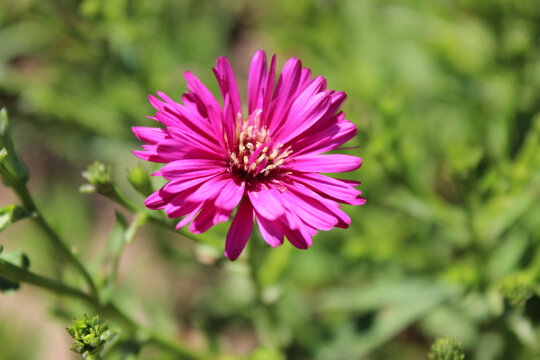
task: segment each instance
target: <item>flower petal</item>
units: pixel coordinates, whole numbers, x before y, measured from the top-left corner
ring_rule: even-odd
[[[236,80],[233,70],[227,58],[223,57],[218,57],[216,64],[216,69],[213,69],[216,77],[218,81],[223,98],[228,94],[230,97],[234,116],[239,113],[242,114],[242,109],[240,97]]]
[[[312,245],[312,236],[316,234],[316,230],[305,224],[296,229],[284,227],[285,235],[291,244],[297,248],[302,249],[306,249]]]
[[[315,173],[297,173],[297,174],[287,176],[292,180],[305,185],[314,191],[322,195],[343,203],[355,205],[360,205],[364,203],[365,199],[360,198],[361,191],[357,190],[351,185],[342,180]]]
[[[284,233],[282,227],[281,221],[277,220],[270,220],[265,218],[257,213],[257,217],[256,215],[259,230],[264,240],[271,246],[275,248],[276,247],[283,244],[284,238]]]
[[[252,231],[254,219],[254,213],[253,208],[248,198],[244,198],[241,203],[237,211],[227,235],[225,249],[225,256],[231,260],[236,260],[243,250],[249,238]]]
[[[238,204],[241,200],[244,193],[245,183],[244,181],[239,181],[235,179],[231,178],[224,184],[221,190],[216,197],[214,201],[215,206],[219,208],[232,211]]]
[[[291,105],[295,98],[294,96],[298,89],[302,73],[301,61],[295,58],[290,58],[284,66],[275,88],[270,105],[268,117],[268,124],[270,133],[274,133],[285,117]]]
[[[208,180],[186,197],[186,201],[193,202],[208,201],[206,200],[214,199],[231,180],[230,174],[226,173],[214,177]]]
[[[276,190],[270,187],[265,187],[261,186],[256,190],[248,190],[248,196],[253,206],[258,214],[269,220],[273,220],[277,219],[284,214],[284,210],[282,205],[277,198],[278,194]]]
[[[170,138],[168,131],[165,129],[160,128],[140,127],[132,127],[132,131],[137,138],[142,141],[148,144],[154,145],[166,139],[166,138]]]
[[[301,172],[315,172],[332,173],[353,171],[359,168],[362,163],[362,159],[359,157],[349,155],[337,154],[326,154],[322,155],[303,155],[289,158],[283,168]]]
[[[309,98],[306,102],[298,101],[299,105],[295,102],[293,105],[285,122],[280,128],[275,136],[282,144],[287,144],[292,139],[304,132],[321,118],[327,111],[330,104],[329,96],[325,93],[321,93]]]
[[[333,213],[329,212],[324,206],[315,200],[309,197],[296,192],[293,185],[288,190],[282,193],[283,198],[288,202],[291,210],[304,222],[315,228],[328,231],[335,227],[338,222],[338,220]]]
[[[203,206],[201,210],[189,227],[190,231],[195,234],[199,234],[205,232],[213,226],[221,222],[227,221],[229,219],[231,211],[225,211],[217,208],[210,202],[206,202]]]
[[[250,68],[248,80],[248,92],[247,96],[248,100],[248,113],[250,114],[258,108],[262,108],[263,99],[266,91],[267,69],[266,55],[264,51],[258,50],[253,57]]]
[[[200,203],[193,209],[180,221],[178,223],[175,228],[175,230],[178,230],[190,222],[198,213],[201,209],[203,207],[204,203]]]

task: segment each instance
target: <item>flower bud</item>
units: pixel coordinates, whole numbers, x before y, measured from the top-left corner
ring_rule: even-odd
[[[127,176],[128,180],[133,187],[142,195],[146,197],[150,195],[154,191],[151,182],[150,177],[144,168],[140,165],[136,165],[135,167],[129,170]]]
[[[111,171],[110,167],[105,165],[102,163],[96,161],[91,164],[88,167],[82,174],[83,178],[87,180],[89,184],[85,184],[80,187],[80,191],[86,193],[96,192],[105,196],[109,196],[114,194],[114,188],[111,175]]]
[[[438,338],[431,348],[431,352],[428,357],[431,360],[462,360],[466,357],[463,352],[463,348],[461,343],[452,338],[446,337]]]
[[[101,323],[101,316],[97,315],[90,319],[85,314],[81,320],[74,319],[74,323],[71,327],[67,328],[68,332],[75,341],[71,348],[71,350],[82,355],[83,359],[85,359],[90,355],[98,354],[102,350],[104,345],[114,337],[115,333],[108,329],[108,325]]]

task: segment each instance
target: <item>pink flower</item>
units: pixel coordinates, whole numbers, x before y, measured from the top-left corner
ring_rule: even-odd
[[[226,57],[219,57],[214,72],[223,96],[223,107],[210,92],[191,72],[184,73],[189,91],[182,96],[182,104],[177,103],[161,92],[157,92],[161,100],[151,95],[148,100],[158,110],[152,119],[159,121],[165,128],[134,127],[133,131],[137,138],[146,143],[142,150],[133,153],[141,159],[166,164],[155,174],[163,177],[169,182],[147,198],[144,204],[151,209],[163,209],[171,219],[185,216],[177,225],[177,230],[190,222],[189,230],[194,233],[203,233],[217,223],[227,221],[235,208],[239,205],[226,238],[225,255],[233,261],[240,255],[249,239],[255,218],[263,238],[272,248],[281,245],[286,237],[296,248],[307,249],[318,229],[327,231],[335,227],[347,228],[351,221],[349,216],[340,209],[339,203],[362,205],[365,201],[355,187],[359,182],[332,178],[321,174],[353,171],[361,166],[361,158],[342,154],[322,154],[336,149],[356,135],[356,128],[339,109],[346,97],[345,92],[326,90],[326,80],[320,76],[312,78],[310,69],[302,68],[301,62],[295,58],[288,59],[275,85],[275,55],[268,69],[265,52],[257,51],[252,59],[248,82],[248,113],[244,117],[235,75]]]

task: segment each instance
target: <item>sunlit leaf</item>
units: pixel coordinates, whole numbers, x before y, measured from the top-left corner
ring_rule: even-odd
[[[16,204],[12,204],[7,206],[0,208],[0,231],[4,230],[5,228],[19,220],[29,216],[29,214],[26,210]]]
[[[30,267],[30,262],[27,256],[23,253],[19,251],[3,252],[0,246],[0,259],[22,268],[26,270]],[[10,293],[14,291],[19,289],[20,283],[11,281],[7,279],[0,277],[0,292],[6,293]]]

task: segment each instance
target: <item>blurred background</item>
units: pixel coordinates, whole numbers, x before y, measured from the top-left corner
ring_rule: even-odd
[[[130,131],[131,126],[154,126],[145,116],[154,114],[146,96],[160,89],[177,101],[185,90],[184,71],[190,70],[218,95],[211,68],[218,56],[227,55],[233,64],[243,95],[251,56],[258,48],[277,55],[279,67],[291,56],[299,57],[304,65],[327,78],[329,87],[349,94],[343,110],[360,129],[348,152],[364,158],[364,166],[348,176],[361,181],[367,204],[360,207],[345,207],[353,219],[350,229],[319,232],[310,251],[299,251],[288,245],[265,253],[261,276],[268,313],[262,314],[253,307],[254,292],[244,258],[234,263],[221,260],[227,223],[200,237],[206,245],[199,245],[148,225],[122,255],[117,301],[139,320],[181,337],[195,348],[213,346],[238,359],[407,360],[426,359],[434,337],[453,336],[464,344],[468,359],[540,359],[540,293],[538,289],[540,249],[540,3],[536,0],[381,0],[286,0],[262,2],[243,0],[0,0],[0,105],[8,109],[17,146],[32,175],[29,186],[45,216],[89,264],[99,254],[114,223],[114,206],[97,195],[80,195],[81,173],[93,159],[112,165],[116,181],[137,202],[144,201],[126,182],[126,171],[140,162],[130,153],[140,145]],[[0,360],[77,359],[69,350],[71,340],[65,331],[72,318],[92,310],[54,298],[40,290],[24,285],[15,295],[0,294]],[[0,233],[0,242],[7,249],[27,252],[34,272],[54,275],[54,259],[38,229],[23,220]],[[140,359],[171,359],[156,348],[143,348]],[[16,201],[9,189],[0,186],[0,207]]]

